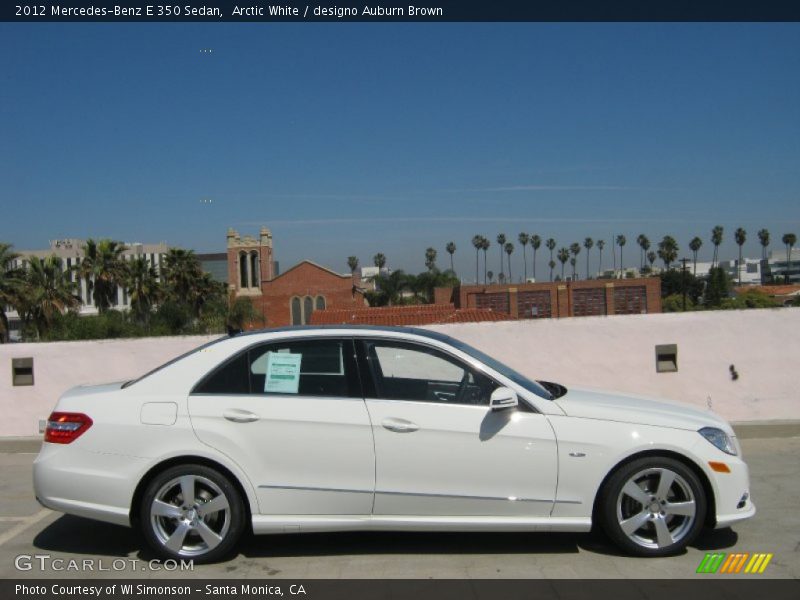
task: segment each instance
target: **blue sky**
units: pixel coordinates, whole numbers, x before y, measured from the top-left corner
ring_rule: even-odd
[[[345,272],[347,255],[356,254],[365,265],[378,250],[386,254],[391,267],[422,271],[425,247],[435,246],[446,264],[445,243],[457,242],[456,270],[474,278],[473,234],[517,236],[520,230],[556,239],[559,245],[626,234],[626,264],[638,259],[633,239],[642,232],[655,242],[665,234],[675,235],[683,249],[695,234],[705,240],[701,257],[711,256],[710,230],[717,222],[727,228],[721,256],[734,257],[733,229],[741,225],[749,232],[746,254],[758,256],[756,230],[767,227],[778,247],[783,232],[800,232],[800,25],[791,24],[19,24],[0,23],[0,238],[20,248],[41,248],[54,238],[95,236],[147,242],[164,240],[201,251],[223,251],[227,226],[255,234],[262,223],[272,229],[282,269],[305,257]],[[521,272],[521,253],[514,253],[514,272]]]

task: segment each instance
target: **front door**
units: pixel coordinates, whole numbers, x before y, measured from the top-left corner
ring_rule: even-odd
[[[197,386],[189,398],[189,410],[193,426],[200,440],[230,457],[244,469],[257,491],[261,513],[273,515],[369,515],[372,509],[374,485],[374,451],[369,419],[355,366],[353,341],[349,339],[320,338],[310,340],[263,343],[243,352],[219,368]]]
[[[545,416],[525,407],[496,411],[489,410],[489,396],[498,385],[492,378],[449,354],[424,344],[366,339],[359,341],[362,369],[371,375],[366,400],[374,432],[376,463],[375,515],[547,517],[552,511],[557,481],[557,454],[554,434]]]

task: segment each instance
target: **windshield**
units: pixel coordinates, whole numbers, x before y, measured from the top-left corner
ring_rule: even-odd
[[[442,336],[448,343],[462,351],[479,360],[483,363],[524,388],[542,398],[549,400],[553,400],[553,395],[537,382],[529,379],[501,362],[465,343],[448,336]]]

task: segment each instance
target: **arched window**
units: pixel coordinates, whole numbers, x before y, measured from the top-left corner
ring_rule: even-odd
[[[293,297],[290,302],[291,319],[292,325],[301,325],[303,321],[302,322],[301,302],[299,297]]]
[[[309,324],[311,319],[311,315],[313,311],[313,299],[309,296],[305,296],[303,303],[303,324]]]
[[[326,302],[324,297],[322,296],[317,296],[316,299],[315,309],[318,310],[324,310],[326,307]]]
[[[245,288],[249,287],[248,283],[247,270],[248,261],[247,260],[247,256],[244,252],[240,252],[239,257],[239,288]]]
[[[251,282],[251,287],[258,288],[260,284],[259,279],[259,258],[257,252],[253,252],[250,254]]]

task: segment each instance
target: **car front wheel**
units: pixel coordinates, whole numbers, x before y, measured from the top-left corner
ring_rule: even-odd
[[[210,467],[189,464],[172,467],[156,475],[146,488],[141,505],[139,522],[144,538],[160,557],[175,559],[191,559],[197,562],[212,562],[226,556],[235,546],[244,530],[245,512],[242,498],[235,486],[223,475]]]
[[[683,551],[695,538],[703,527],[707,506],[707,500],[703,487],[696,474],[688,467],[679,461],[665,457],[647,457],[625,464],[615,472],[606,484],[602,501],[602,519],[604,528],[611,539],[621,548],[631,554],[642,556],[665,556]]]

